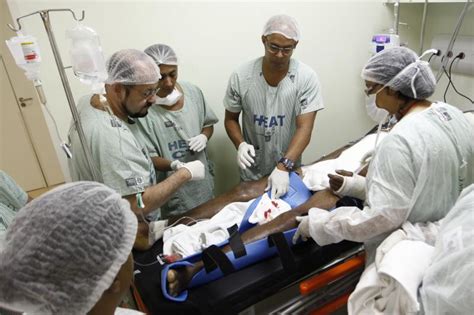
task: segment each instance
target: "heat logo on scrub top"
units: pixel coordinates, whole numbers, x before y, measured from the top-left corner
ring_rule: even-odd
[[[254,124],[266,128],[270,128],[276,126],[283,126],[284,122],[285,115],[280,115],[272,116],[268,117],[263,115],[256,115],[255,113],[254,118]]]
[[[186,156],[187,152],[190,151],[189,148],[187,141],[181,139],[179,140],[172,141],[168,143],[168,149],[170,152],[173,159],[173,160],[180,159]]]

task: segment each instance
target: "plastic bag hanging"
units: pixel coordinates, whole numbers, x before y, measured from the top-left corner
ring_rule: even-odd
[[[6,41],[7,46],[15,60],[16,64],[25,71],[26,77],[30,80],[35,81],[39,81],[40,73],[41,56],[40,51],[37,40],[34,36],[30,35],[24,35],[19,31],[16,36]]]
[[[71,40],[70,56],[72,64],[72,68],[76,77],[83,83],[92,86],[92,91],[99,94],[103,93],[103,83],[107,77],[107,74],[105,64],[105,60],[100,42],[99,37],[95,30],[80,23],[78,23],[75,27],[66,31],[66,37]]]

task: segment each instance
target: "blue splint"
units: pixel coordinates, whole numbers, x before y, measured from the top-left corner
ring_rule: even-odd
[[[281,199],[286,202],[290,205],[292,209],[295,208],[305,202],[311,197],[312,193],[306,186],[302,181],[300,177],[296,173],[292,172],[290,174],[290,183],[288,191]],[[241,223],[239,228],[239,232],[242,233],[255,225],[248,221],[254,210],[261,200],[262,196],[260,196],[253,201],[249,207]],[[265,192],[270,198],[270,191]]]
[[[238,270],[265,259],[277,254],[276,246],[270,245],[268,239],[265,238],[245,245],[246,255],[236,258],[231,250],[225,254],[235,269]],[[182,260],[163,266],[161,273],[161,286],[164,297],[175,302],[182,302],[186,300],[188,294],[187,289],[177,296],[172,296],[168,293],[167,286],[167,274],[170,269],[176,269],[181,267],[192,266],[194,262],[202,259],[202,253],[197,253]],[[290,173],[290,184],[288,193],[284,195],[281,199],[288,203],[293,208],[299,206],[310,198],[312,193],[304,184],[296,173]],[[202,285],[220,278],[225,275],[220,268],[216,268],[208,273],[203,267],[199,272],[194,275],[188,287],[190,288]],[[249,218],[262,197],[259,197],[249,206],[239,228],[239,234],[256,225],[248,222]],[[292,246],[292,240],[297,228],[283,232],[283,235],[288,245]],[[216,246],[221,247],[228,244],[228,240]]]

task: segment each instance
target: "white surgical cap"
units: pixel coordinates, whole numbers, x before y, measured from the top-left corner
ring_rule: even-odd
[[[263,32],[263,37],[272,34],[280,34],[286,37],[286,38],[294,40],[298,42],[300,38],[300,32],[299,27],[297,22],[294,18],[287,15],[276,15],[270,18],[265,25]]]
[[[110,84],[118,83],[126,85],[131,85],[154,84],[158,82],[161,77],[159,69],[151,57],[141,51],[133,49],[124,49],[126,50],[121,50],[113,54],[107,61],[106,65],[108,77],[105,83]]]
[[[137,220],[127,201],[121,198],[120,194],[102,184],[93,182],[76,182],[61,186],[32,201],[20,210],[7,231],[6,246],[0,257],[0,305],[17,310],[34,314],[85,314],[95,305],[102,295],[110,286],[130,254],[136,236]]]
[[[405,47],[394,47],[383,50],[371,57],[363,69],[361,76],[365,80],[381,84],[387,86],[396,91],[398,91],[404,95],[416,99],[425,99],[429,97],[434,93],[436,85],[436,81],[434,76],[428,63],[419,59],[416,53]]]
[[[156,44],[150,46],[144,50],[145,53],[151,57],[152,57],[158,66],[162,64],[169,65],[178,65],[178,59],[176,54],[173,49],[169,46],[164,44]]]

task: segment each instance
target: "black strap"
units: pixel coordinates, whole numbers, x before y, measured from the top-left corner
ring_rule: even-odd
[[[268,236],[268,241],[269,247],[273,247],[275,245],[280,257],[284,270],[288,272],[288,273],[292,273],[296,271],[296,264],[294,256],[289,246],[283,233],[279,232]]]
[[[205,249],[202,253],[202,259],[206,272],[208,273],[219,267],[225,276],[226,275],[235,271],[235,269],[233,265],[225,254],[216,245],[212,245]]]
[[[247,254],[246,250],[239,233],[237,224],[234,225],[228,228],[229,236],[230,234],[229,240],[229,244],[233,252],[235,258],[238,258],[246,255]]]

